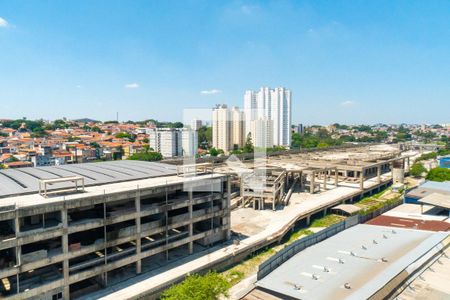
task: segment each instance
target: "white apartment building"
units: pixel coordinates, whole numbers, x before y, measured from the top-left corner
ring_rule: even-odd
[[[245,128],[245,135],[251,131],[251,122],[254,120],[269,119],[272,121],[273,145],[290,146],[291,140],[291,91],[283,87],[272,89],[263,86],[259,91],[255,91],[247,90],[244,95]]]
[[[261,118],[259,119],[250,121],[251,127],[250,131],[251,135],[253,144],[255,148],[270,148],[274,146],[273,139],[273,121],[268,118]]]
[[[234,149],[243,147],[245,141],[244,126],[244,113],[237,107],[233,107],[230,109],[224,104],[218,105],[213,109],[212,125],[213,129],[212,137],[213,147],[223,150],[227,152]]]
[[[231,117],[232,143],[232,147],[235,148],[241,148],[244,146],[246,138],[244,130],[245,123],[245,116],[243,111],[239,110],[239,108],[237,107],[232,107],[231,110]]]
[[[192,157],[196,155],[197,154],[198,144],[198,133],[196,130],[184,129],[183,129],[181,133],[182,137],[182,150],[183,156],[188,157]]]
[[[147,133],[149,136],[149,145],[153,150],[162,154],[164,158],[167,158],[183,156],[193,156],[197,153],[198,139],[198,132],[190,129],[157,128],[155,129],[147,129]]]
[[[169,158],[173,157],[182,156],[182,139],[180,131],[178,129],[166,128],[157,128],[153,129],[146,129],[149,136],[149,146],[155,151],[161,153],[164,158]]]

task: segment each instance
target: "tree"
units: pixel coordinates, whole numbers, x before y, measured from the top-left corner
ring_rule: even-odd
[[[97,126],[93,126],[91,129],[93,132],[102,133],[104,132]]]
[[[132,142],[136,141],[135,140],[135,136],[133,134],[125,132],[121,132],[119,133],[118,133],[114,136],[117,138],[123,139],[127,139],[131,141]]]
[[[198,133],[198,138],[199,148],[206,149],[211,145],[212,141],[212,127],[203,126],[199,128]]]
[[[445,156],[450,155],[450,149],[439,149],[437,153],[439,156]]]
[[[450,169],[442,168],[438,167],[438,168],[431,169],[426,177],[427,180],[442,182],[446,181],[450,181]]]
[[[68,128],[69,126],[64,120],[58,119],[53,122],[53,129],[64,128]]]
[[[187,277],[184,281],[179,284],[173,285],[162,294],[161,299],[166,300],[214,300],[219,299],[220,296],[228,297],[228,290],[230,287],[230,283],[222,276],[214,272],[209,272],[203,276],[195,274]]]
[[[17,162],[20,160],[14,156],[12,156],[8,159],[10,163],[11,162]]]
[[[253,145],[251,133],[248,133],[245,144],[242,150],[243,150],[243,153],[253,153],[254,151],[254,147]]]
[[[416,163],[412,165],[410,170],[410,174],[415,177],[421,177],[423,173],[426,173],[427,171],[427,170],[423,165],[422,163]]]
[[[146,152],[142,152],[136,153],[132,155],[127,159],[131,160],[148,161],[159,161],[163,159],[163,158],[161,154],[162,153],[150,151],[144,151]]]
[[[216,157],[214,156],[218,156],[220,154],[224,154],[224,151],[221,149],[217,149],[213,147],[213,148],[210,149],[209,152],[210,155]]]
[[[45,129],[41,127],[37,127],[32,130],[31,137],[36,138],[38,138],[48,136],[48,133],[44,130]]]
[[[169,123],[168,127],[169,126],[171,128],[183,128],[183,126],[184,126],[182,122],[175,122],[173,123]]]
[[[355,129],[358,131],[362,132],[366,132],[371,133],[372,131],[372,130],[371,126],[365,125],[359,125],[361,126],[357,126]]]
[[[90,145],[92,147],[96,148],[97,149],[102,147],[96,142],[91,142]]]

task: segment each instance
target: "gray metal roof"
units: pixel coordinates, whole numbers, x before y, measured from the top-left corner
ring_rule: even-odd
[[[446,191],[446,192],[450,192],[450,182],[441,182],[429,181],[424,182],[420,187],[431,189]]]
[[[418,200],[419,203],[427,204],[435,206],[442,208],[449,209],[450,211],[450,196],[437,193],[434,193]]]
[[[440,182],[426,181],[426,182],[415,188],[409,191],[406,195],[408,197],[417,198],[419,199],[425,197],[434,193],[438,193],[446,195],[450,195],[450,182]]]
[[[430,251],[450,234],[449,232],[431,232],[407,229],[394,228],[361,224],[348,229],[300,252],[259,281],[255,285],[278,295],[285,295],[280,298],[309,299],[367,299],[375,293],[394,277]],[[351,289],[344,288],[345,283],[350,283]],[[382,258],[388,259],[383,263]],[[338,262],[340,258],[344,263]]]
[[[147,162],[139,161],[123,160],[121,161],[116,161],[78,164],[30,168],[23,168],[0,170],[0,198],[11,196],[34,193],[38,192],[38,179],[50,179],[74,176],[83,176],[85,179],[85,185],[89,186],[120,182],[134,180],[164,176],[176,175],[176,166],[157,162]],[[68,187],[68,183],[62,183],[56,184],[49,190]]]

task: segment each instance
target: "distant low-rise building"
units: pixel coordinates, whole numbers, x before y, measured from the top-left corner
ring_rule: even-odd
[[[177,157],[183,155],[182,150],[182,138],[181,133],[178,129],[170,128],[156,128],[154,129],[148,129],[147,133],[149,134],[149,144],[152,149],[157,152],[161,153],[163,157],[168,158]]]

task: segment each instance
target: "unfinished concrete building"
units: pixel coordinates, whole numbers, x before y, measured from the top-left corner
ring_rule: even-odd
[[[268,156],[265,160],[253,161],[242,161],[238,163],[217,165],[214,171],[232,176],[234,182],[239,182],[241,186],[240,195],[240,206],[250,205],[257,209],[263,209],[268,202],[271,208],[275,210],[276,204],[283,203],[284,195],[297,183],[300,189],[312,193],[324,191],[342,184],[358,184],[361,191],[365,190],[364,181],[374,178],[377,184],[382,185],[382,174],[390,173],[393,182],[402,182],[405,170],[410,168],[410,157],[402,154],[398,147],[386,145],[371,146],[336,149],[327,149],[295,153],[289,153],[273,156]],[[264,187],[254,189],[255,181],[265,182]]]
[[[252,201],[253,208],[261,210],[265,208],[266,203],[269,203],[272,209],[276,210],[276,205],[282,202],[286,193],[286,178],[287,174],[285,170],[281,168],[267,167],[253,169],[253,172],[247,173],[242,175],[241,188],[241,195],[243,198],[243,206],[247,203],[245,202]]]
[[[230,220],[229,197],[230,181],[227,176],[219,174],[201,174],[195,177],[177,176],[175,166],[156,163],[125,161],[90,164],[4,170],[0,172],[0,298],[11,299],[73,299],[162,266],[168,262],[205,249],[215,243],[230,239]],[[46,191],[39,193],[38,180],[48,185]],[[81,177],[85,180],[84,187],[73,184]]]

